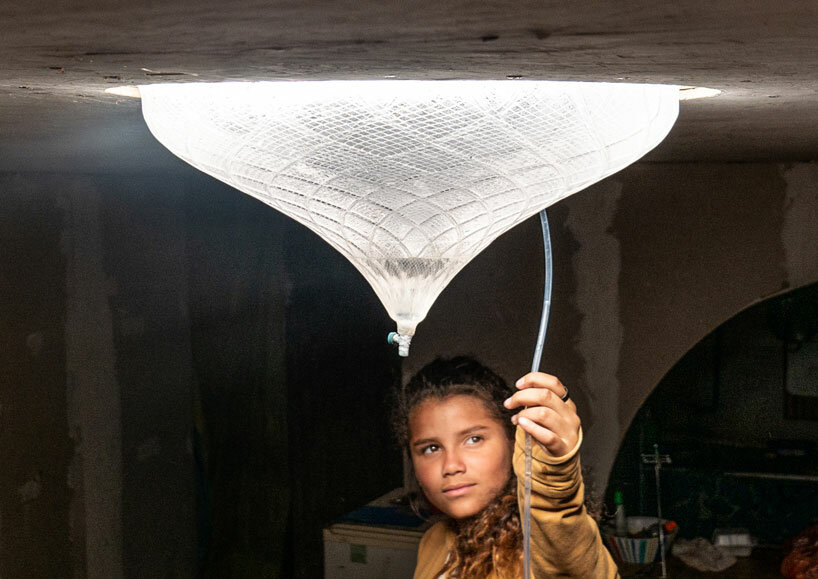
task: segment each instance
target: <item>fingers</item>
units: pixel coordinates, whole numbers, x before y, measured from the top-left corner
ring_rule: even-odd
[[[569,408],[568,403],[570,400],[564,403],[561,399],[553,390],[544,388],[530,388],[517,392],[503,403],[506,408],[512,409],[524,406],[544,406],[561,413]]]
[[[524,406],[546,406],[561,414],[576,413],[576,407],[570,399],[563,403],[562,398],[568,390],[557,377],[542,373],[531,373],[518,380],[516,387],[520,390],[503,403],[506,408],[512,409]]]
[[[566,418],[550,408],[542,406],[534,406],[525,408],[513,416],[510,420],[515,424],[519,424],[519,417],[524,417],[543,426],[552,430],[559,429],[567,422]]]
[[[580,422],[579,417],[573,412],[559,413],[550,408],[541,406],[533,406],[522,410],[512,417],[512,422],[516,424],[521,424],[521,418],[524,418],[555,433],[557,436],[565,438],[574,438],[579,430]]]
[[[564,402],[561,398],[566,392],[565,386],[554,376],[542,373],[529,373],[516,383],[518,391],[504,402],[504,406],[509,409],[522,408],[511,420],[532,436],[547,451],[554,456],[561,456],[570,451],[577,444],[580,425],[580,420],[576,412],[576,407],[570,399]]]
[[[526,432],[547,452],[555,457],[563,456],[575,447],[579,439],[579,423],[557,417],[555,413],[549,410],[546,414],[541,413],[546,409],[526,409],[514,416],[513,421]]]
[[[531,435],[533,439],[547,451],[554,456],[561,456],[570,451],[573,447],[549,429],[522,416],[519,421],[519,426],[525,431]]]
[[[533,388],[545,388],[555,393],[560,397],[564,396],[567,391],[566,387],[562,384],[560,380],[555,376],[539,372],[532,372],[519,379],[515,385],[518,390],[523,390]]]

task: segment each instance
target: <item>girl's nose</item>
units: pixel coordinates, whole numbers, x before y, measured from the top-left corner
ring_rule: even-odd
[[[444,463],[443,464],[443,477],[451,476],[465,472],[465,465],[459,452],[447,451]]]

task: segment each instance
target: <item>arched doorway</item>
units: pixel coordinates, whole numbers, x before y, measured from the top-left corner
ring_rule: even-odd
[[[654,442],[673,462],[662,469],[662,506],[665,517],[679,522],[679,536],[711,538],[716,528],[745,528],[761,545],[774,549],[809,525],[818,523],[818,283],[764,301],[734,316],[698,343],[667,373],[636,414],[619,449],[607,486],[606,503],[611,505],[614,491],[622,491],[629,514],[655,515],[656,501],[653,467],[642,463],[641,454],[653,452]]]

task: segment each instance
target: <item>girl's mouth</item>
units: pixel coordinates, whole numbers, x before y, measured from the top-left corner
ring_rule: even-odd
[[[471,488],[475,486],[474,482],[473,483],[466,484],[450,487],[443,490],[444,495],[448,497],[458,497],[463,495],[469,492]]]

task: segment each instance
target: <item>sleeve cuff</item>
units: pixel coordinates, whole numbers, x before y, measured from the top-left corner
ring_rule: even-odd
[[[578,433],[578,440],[574,448],[562,456],[558,457],[554,457],[547,453],[536,441],[532,439],[532,459],[538,462],[553,466],[563,464],[572,460],[578,452],[581,446],[583,439],[583,432],[581,426]],[[516,433],[516,444],[520,451],[524,453],[525,445],[525,438],[526,432],[518,426]]]

